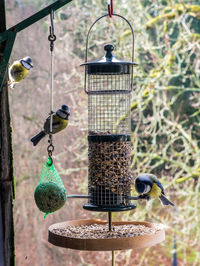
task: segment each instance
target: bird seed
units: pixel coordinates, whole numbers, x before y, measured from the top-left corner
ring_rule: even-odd
[[[88,156],[89,161],[88,174],[88,181],[89,193],[92,194],[92,198],[91,203],[99,205],[113,205],[120,204],[126,205],[130,204],[127,196],[130,195],[133,177],[131,173],[130,167],[131,161],[131,153],[132,149],[131,145],[131,141],[107,142],[95,141],[89,141]],[[109,131],[104,132],[98,131],[90,131],[88,135],[100,136],[111,135]]]
[[[162,224],[153,224],[152,228],[144,225],[125,224],[123,225],[113,225],[112,227],[112,231],[108,231],[108,224],[93,224],[89,225],[69,226],[68,226],[61,228],[54,229],[51,231],[55,234],[71,238],[86,239],[101,239],[120,238],[135,237],[145,235],[151,235],[164,228]]]

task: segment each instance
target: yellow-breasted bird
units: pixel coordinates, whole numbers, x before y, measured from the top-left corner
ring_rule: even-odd
[[[152,174],[145,173],[138,176],[135,181],[135,188],[136,190],[139,194],[139,198],[143,198],[149,200],[147,199],[154,198],[159,198],[162,204],[165,205],[170,205],[175,206],[171,201],[166,198],[163,186],[162,185],[159,181],[156,176]]]
[[[13,63],[9,68],[8,75],[9,73],[9,84],[13,89],[14,84],[18,83],[23,79],[25,78],[31,68],[33,68],[33,63],[31,58],[29,57],[24,57],[24,58],[13,62]]]
[[[52,134],[55,134],[62,130],[66,128],[68,124],[68,118],[70,115],[70,111],[68,106],[66,105],[62,105],[61,108],[56,111],[56,114],[54,111],[53,115],[52,130]],[[50,133],[50,115],[46,120],[44,124],[44,129],[39,133],[35,136],[31,138],[31,142],[32,141],[34,146],[36,146],[40,140]]]

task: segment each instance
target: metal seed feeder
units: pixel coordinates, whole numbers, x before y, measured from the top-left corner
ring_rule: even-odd
[[[88,187],[90,199],[88,203],[83,206],[86,210],[103,211],[120,211],[133,209],[137,206],[130,203],[130,196],[132,180],[132,176],[130,171],[131,155],[130,117],[130,98],[132,89],[133,73],[133,66],[136,65],[133,61],[131,62],[120,60],[114,57],[113,53],[114,47],[111,43],[104,46],[105,54],[102,59],[84,63],[85,69],[85,91],[88,95],[88,141],[89,149],[88,153],[89,165]],[[87,56],[89,33],[95,22],[90,29],[88,34],[86,48],[86,62]],[[133,30],[130,24],[128,23],[131,29],[133,38],[133,46],[134,40]]]

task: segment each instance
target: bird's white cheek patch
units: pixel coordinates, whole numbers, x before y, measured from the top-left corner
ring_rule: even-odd
[[[56,113],[57,113],[57,115],[64,119],[66,118],[66,114],[65,113],[60,111],[59,109]]]
[[[149,185],[148,184],[145,188],[145,190],[143,194],[149,193],[151,190],[151,186]]]

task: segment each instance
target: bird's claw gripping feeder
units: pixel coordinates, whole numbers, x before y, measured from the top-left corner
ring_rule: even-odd
[[[92,211],[108,212],[108,221],[107,232],[111,233],[114,225],[116,231],[117,226],[145,226],[149,228],[154,228],[154,224],[142,222],[112,222],[111,215],[112,212],[132,210],[136,208],[136,204],[130,201],[135,198],[131,196],[131,188],[133,184],[133,178],[130,167],[132,149],[130,131],[130,103],[133,81],[133,68],[136,63],[134,63],[134,32],[132,27],[128,20],[121,16],[116,14],[111,14],[115,17],[121,18],[129,25],[132,35],[132,59],[130,62],[117,59],[114,55],[114,47],[111,43],[104,46],[105,54],[101,59],[88,62],[88,44],[90,32],[93,26],[101,19],[109,15],[105,15],[97,19],[90,28],[87,36],[86,47],[86,58],[85,63],[81,65],[85,67],[85,91],[88,96],[88,159],[89,163],[88,168],[88,197],[88,202],[83,205],[84,209]],[[119,237],[112,237],[112,234],[100,239],[93,237],[90,239],[82,235],[78,237],[65,234],[63,235],[58,232],[60,228],[65,228],[69,226],[80,226],[81,228],[95,224],[105,226],[107,222],[96,220],[82,220],[78,221],[73,221],[52,225],[49,229],[49,240],[52,244],[68,248],[87,250],[116,250],[136,248],[142,248],[156,244],[163,241],[165,237],[165,233],[163,229],[155,230],[153,234],[134,235],[126,234]]]

